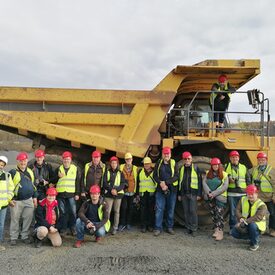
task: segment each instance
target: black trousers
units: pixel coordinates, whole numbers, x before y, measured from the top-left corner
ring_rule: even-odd
[[[134,196],[128,196],[124,195],[122,199],[120,210],[120,225],[125,225],[129,224],[130,225],[132,224],[133,212],[134,207],[133,202]]]
[[[147,192],[146,192],[141,196],[140,197],[140,217],[141,227],[144,228],[148,226],[149,227],[154,227],[155,209],[155,195],[151,193]]]

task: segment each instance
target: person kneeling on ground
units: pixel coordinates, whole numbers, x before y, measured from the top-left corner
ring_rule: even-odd
[[[59,219],[59,214],[58,203],[56,199],[57,193],[56,189],[54,187],[50,187],[46,193],[46,198],[40,201],[37,208],[35,216],[36,220],[35,229],[33,233],[35,243],[35,247],[37,248],[41,247],[43,239],[47,237],[51,242],[54,247],[58,247],[62,245],[62,240],[58,230],[60,226]]]
[[[250,239],[250,245],[249,249],[252,251],[256,251],[259,247],[259,237],[266,229],[266,220],[267,206],[263,201],[258,198],[258,188],[254,185],[248,185],[246,189],[247,196],[242,197],[238,204],[236,213],[238,221],[239,221],[233,229],[232,234],[233,237],[239,239]]]
[[[78,215],[79,217],[76,222],[77,240],[74,246],[79,249],[84,241],[84,234],[95,235],[95,241],[97,242],[109,231],[110,227],[110,222],[108,218],[109,217],[108,210],[108,205],[100,196],[100,187],[97,185],[92,185],[90,189],[90,199],[83,203],[79,211]]]

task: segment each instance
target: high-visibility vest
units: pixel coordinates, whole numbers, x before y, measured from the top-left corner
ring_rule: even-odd
[[[12,178],[10,174],[6,172],[3,172],[5,176],[5,180],[0,180],[0,209],[8,205],[9,203],[12,199],[14,195],[13,190],[14,192],[14,184]]]
[[[176,163],[174,159],[170,159],[170,166],[172,173],[171,177],[173,177],[175,172],[175,167]],[[160,167],[163,162],[163,160],[162,158],[159,164],[157,172],[158,170],[158,178],[160,175]],[[174,182],[173,181],[173,186],[177,186],[178,184],[178,180]]]
[[[273,168],[269,165],[267,165],[267,166],[263,173],[259,173],[259,166],[258,166],[253,169],[252,176],[252,180],[259,180],[261,181],[260,186],[260,190],[264,193],[272,193],[273,191],[272,186],[270,182],[271,178],[270,180],[269,174],[272,169]]]
[[[241,200],[242,208],[242,215],[245,219],[248,218],[249,214],[250,214],[250,217],[253,217],[256,213],[259,207],[263,205],[265,205],[265,203],[259,199],[257,199],[251,207],[251,209],[249,203],[247,196],[243,196]],[[266,230],[266,216],[264,216],[262,221],[256,222],[255,222],[260,231],[262,231],[262,232]],[[250,213],[249,212],[250,209]]]
[[[86,186],[86,180],[88,171],[91,166],[91,163],[90,162],[85,164],[84,173],[84,186]],[[102,174],[101,185],[102,187],[103,176],[105,172],[105,164],[101,163],[99,165],[103,164],[102,165],[101,167],[102,169]]]
[[[100,221],[103,219],[103,205],[100,205],[98,209],[98,214]],[[111,223],[110,222],[109,218],[106,223],[104,225],[106,232],[108,232],[110,228]]]
[[[237,173],[234,168],[233,170],[230,162],[226,167],[226,169],[225,171],[233,177],[231,178],[238,179],[239,185],[240,188],[245,189],[246,187],[246,176],[247,170],[246,166],[240,163],[238,165]],[[234,183],[229,183],[228,189],[229,188],[236,188],[236,184]]]
[[[71,164],[66,175],[64,167],[62,164],[59,168],[59,170],[64,176],[58,180],[56,187],[57,192],[60,193],[68,192],[69,193],[75,193],[76,189],[75,186],[77,175],[77,167],[73,164]]]
[[[218,93],[215,91],[211,93],[209,101],[210,105],[213,105],[216,97],[217,97]],[[232,94],[231,92],[228,92],[227,91],[229,90],[228,85],[228,83],[226,83],[226,84],[223,91],[227,93],[230,98]],[[219,83],[215,83],[217,84],[219,88],[218,87],[218,91],[221,91],[220,86]]]
[[[114,186],[118,186],[116,187],[120,186],[121,182],[121,172],[118,170],[116,174],[115,180],[114,182]],[[110,173],[110,172],[108,169],[107,174],[107,182],[110,183],[110,176],[111,178]],[[118,194],[124,194],[124,190],[120,190],[119,192],[118,190]]]
[[[13,182],[15,187],[14,190],[14,195],[17,196],[18,194],[19,186],[20,188],[21,175],[20,171],[16,169],[16,172],[13,178]],[[34,184],[34,180],[35,180],[33,172],[30,168],[27,167],[26,169],[30,176],[31,183],[33,186],[34,190],[36,190],[36,188]]]
[[[194,189],[198,189],[198,175],[195,169],[193,164],[192,163],[191,170],[191,188]],[[183,165],[180,170],[179,181],[179,190],[181,190],[182,185],[181,183],[184,177],[184,174],[185,166]]]
[[[153,170],[147,177],[144,168],[140,171],[139,176],[139,192],[142,193],[146,192],[153,193],[156,191],[157,184],[156,183],[153,179]]]
[[[224,184],[224,182],[227,176],[228,176],[227,172],[223,171],[223,177],[221,181],[221,185],[215,190],[219,190],[222,189],[222,188]],[[227,190],[221,194],[223,197],[227,197]],[[206,176],[208,172],[209,171],[206,171]]]
[[[138,167],[134,165],[132,165],[133,175],[134,175],[135,185],[134,192],[136,192],[136,188],[137,176]],[[121,164],[120,167],[120,171],[123,172],[125,165],[126,164]]]

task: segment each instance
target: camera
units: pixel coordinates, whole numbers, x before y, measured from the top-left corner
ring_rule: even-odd
[[[96,230],[95,226],[93,226],[89,231],[91,235],[94,235]]]
[[[256,180],[255,178],[254,183],[258,188],[260,186],[261,182],[261,180],[257,179]]]
[[[168,189],[164,191],[163,190],[163,194],[166,196],[168,196],[170,194],[170,190]]]
[[[238,179],[234,179],[234,182],[237,188],[240,187],[239,184],[239,180]]]

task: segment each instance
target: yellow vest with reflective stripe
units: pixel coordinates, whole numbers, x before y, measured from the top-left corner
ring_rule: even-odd
[[[218,94],[219,93],[212,92],[210,96],[209,102],[210,100],[210,105],[213,105],[214,101]],[[228,91],[228,83],[226,83],[226,84],[223,91],[227,92],[228,96],[231,97],[232,93],[226,91]],[[217,84],[219,88],[218,87],[217,91],[221,91],[219,83],[215,83]]]
[[[103,205],[100,205],[98,209],[98,215],[101,222],[103,218]],[[110,222],[109,218],[106,223],[104,225],[106,232],[108,232],[110,228],[111,223]]]
[[[226,171],[227,173],[231,175],[233,179],[238,179],[239,183],[239,187],[242,187],[240,188],[245,189],[246,187],[246,176],[247,170],[246,166],[240,163],[238,165],[238,170],[237,174],[234,168],[233,170],[230,162],[227,166]],[[229,188],[236,188],[236,187],[235,183],[229,183]]]
[[[148,177],[147,177],[143,167],[143,169],[140,171],[139,178],[139,192],[142,193],[146,192],[153,193],[156,191],[157,184],[153,181],[153,171],[150,173]]]
[[[172,173],[171,177],[173,177],[175,172],[175,167],[176,163],[174,159],[170,159],[170,165]],[[163,162],[163,159],[161,159],[161,160],[158,167],[158,178],[160,175],[160,167]],[[173,181],[173,186],[177,186],[178,184],[178,180],[174,182]]]
[[[2,172],[5,174],[5,180],[1,180],[0,183],[0,209],[3,207],[7,206],[12,199],[14,195],[13,190],[14,192],[14,184],[12,178],[10,174],[6,172]]]
[[[13,178],[13,182],[15,187],[14,190],[14,195],[17,196],[19,187],[20,187],[21,175],[21,174],[16,168],[16,172]],[[27,167],[26,169],[29,174],[30,175],[32,184],[34,188],[35,191],[36,189],[36,188],[34,184],[34,180],[35,180],[33,171],[29,168]]]
[[[121,172],[119,171],[117,171],[115,179],[114,186],[118,186],[116,187],[120,186],[121,182]],[[107,181],[109,184],[110,180],[110,172],[108,169],[107,174]],[[118,190],[118,194],[124,194],[124,190],[120,190],[119,192]]]
[[[194,166],[192,163],[191,172],[191,188],[194,189],[198,189],[198,175],[195,169],[194,170]],[[181,190],[181,183],[183,179],[184,175],[185,166],[183,165],[180,170],[179,183],[179,190]]]
[[[135,191],[136,193],[136,189],[137,175],[138,167],[134,165],[132,165],[133,172],[135,183],[134,193]],[[122,173],[125,166],[125,164],[121,164],[120,166],[120,170]]]
[[[89,163],[87,163],[85,164],[84,173],[84,186],[86,186],[86,179],[88,171],[91,165],[90,161]],[[103,167],[102,165],[102,174],[101,185],[102,187],[103,177],[103,176],[105,172],[105,164],[102,163]]]
[[[247,217],[248,219],[249,213],[252,218],[256,213],[259,207],[263,205],[265,205],[265,203],[259,199],[257,199],[251,207],[250,209],[250,213],[249,212],[249,202],[247,197],[245,196],[241,198],[242,208],[242,216],[246,219]],[[255,222],[258,227],[260,231],[264,232],[266,229],[266,217],[264,216],[263,220],[258,222]]]
[[[259,166],[253,169],[252,176],[252,180],[261,180],[260,186],[260,190],[264,193],[272,193],[273,191],[272,186],[270,182],[270,179],[269,174],[272,169],[273,168],[269,165],[268,164],[264,172],[263,173],[259,173]]]
[[[77,167],[73,164],[71,164],[66,175],[64,167],[62,164],[59,168],[59,171],[64,174],[64,176],[58,180],[56,187],[57,192],[60,193],[68,192],[69,193],[75,193],[76,189],[75,187],[77,175]]]

